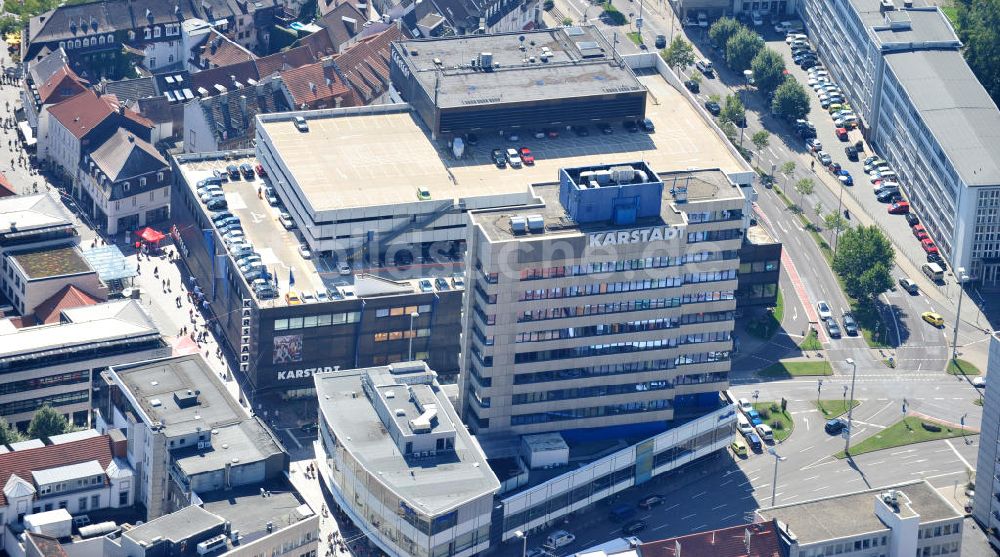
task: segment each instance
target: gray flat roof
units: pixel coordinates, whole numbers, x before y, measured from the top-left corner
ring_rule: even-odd
[[[0,320],[0,360],[10,358],[28,358],[40,352],[63,350],[70,351],[76,348],[103,343],[146,341],[151,337],[159,337],[159,331],[152,319],[136,300],[120,300],[89,306],[83,306],[62,311],[71,322],[20,328],[3,326],[9,320]]]
[[[916,514],[920,516],[920,523],[924,524],[952,518],[959,519],[964,516],[955,509],[925,480],[919,480],[914,482],[803,502],[762,509],[757,512],[766,519],[776,519],[784,523],[803,545],[869,533],[885,531],[889,529],[875,514],[875,504],[880,493],[892,489],[902,492],[900,513],[906,515]]]
[[[174,459],[181,471],[190,476],[223,469],[228,462],[235,466],[261,461],[282,452],[281,448],[271,436],[263,425],[258,422],[256,418],[251,418],[240,423],[212,428],[212,447],[199,449],[195,446],[173,452]]]
[[[875,34],[882,45],[904,43],[954,43],[956,47],[961,43],[944,14],[934,7],[927,8],[896,10],[884,14],[879,14],[876,6],[875,13],[866,15],[864,19],[876,27]]]
[[[128,390],[151,421],[163,424],[162,432],[168,437],[190,433],[199,428],[206,431],[211,429],[235,424],[250,419],[245,409],[240,406],[227,391],[215,372],[209,367],[200,354],[195,354],[128,366],[115,367],[114,371],[124,388]],[[190,390],[198,399],[193,405],[181,407],[175,399],[175,394],[185,395]],[[236,446],[230,449],[234,451],[248,450],[256,452],[256,448]]]
[[[686,222],[683,216],[672,209],[675,205],[680,212],[691,206],[693,210],[705,210],[692,205],[677,204],[671,189],[674,184],[684,184],[688,186],[688,202],[732,200],[744,198],[740,187],[732,184],[724,172],[718,169],[674,172],[659,172],[658,177],[664,184],[659,219],[642,219],[634,225],[625,227],[602,223],[587,223],[582,225],[572,220],[559,200],[560,185],[556,183],[536,184],[532,189],[536,196],[544,203],[544,207],[536,206],[492,209],[471,212],[472,223],[480,225],[492,241],[500,241],[522,238],[530,239],[569,235],[573,236],[614,229],[661,225],[680,225]],[[515,236],[512,232],[509,220],[512,216],[525,216],[539,214],[544,218],[546,230],[544,234],[520,235]]]
[[[885,54],[885,60],[930,131],[953,164],[961,179],[971,186],[1000,185],[1000,111],[957,50],[924,50]]]
[[[41,231],[51,228],[68,228],[74,226],[72,217],[61,204],[48,194],[34,194],[36,195],[13,196],[0,199],[0,237],[15,232]]]
[[[628,133],[617,124],[612,135],[603,135],[592,127],[590,137],[579,137],[564,130],[558,138],[537,139],[524,130],[517,141],[499,139],[499,134],[480,134],[479,145],[467,149],[461,160],[454,159],[445,141],[435,141],[408,106],[377,107],[378,114],[351,109],[301,113],[308,119],[309,133],[300,133],[293,124],[294,113],[259,116],[258,135],[295,178],[304,201],[314,212],[366,208],[417,202],[417,187],[427,187],[433,200],[521,194],[531,184],[558,180],[558,169],[641,159],[661,171],[695,168],[720,168],[727,172],[747,172],[747,165],[732,152],[723,136],[717,133],[706,114],[657,74],[638,77],[648,91],[646,116],[654,122],[656,133]],[[536,164],[518,169],[497,169],[489,156],[492,148],[528,147],[534,155]],[[315,156],[321,149],[325,156]]]
[[[508,33],[408,40],[393,44],[394,58],[399,56],[411,73],[440,109],[444,109],[488,103],[492,104],[555,100],[560,98],[602,95],[643,90],[642,86],[629,68],[618,60],[611,45],[593,25]],[[481,53],[491,53],[494,68],[488,72],[473,66],[470,62]],[[547,52],[548,61],[541,61]]]
[[[124,532],[123,536],[132,539],[138,544],[144,543],[148,544],[155,538],[159,537],[172,542],[177,542],[188,539],[195,535],[223,524],[226,520],[196,505],[190,505],[172,513],[161,516]]]
[[[198,494],[205,510],[221,517],[231,523],[231,530],[240,532],[240,543],[249,543],[267,534],[267,524],[271,523],[275,531],[297,523],[316,514],[299,496],[290,483],[284,480],[265,484],[242,487],[226,490],[220,490]],[[263,488],[271,494],[263,498],[259,491]]]
[[[463,426],[456,429],[454,453],[436,457],[426,457],[412,462],[407,460],[387,433],[371,402],[364,393],[362,378],[372,374],[378,375],[375,385],[384,384],[389,372],[387,367],[376,367],[314,375],[321,413],[338,440],[364,467],[411,507],[432,516],[448,511],[468,501],[496,492],[500,487],[478,446]],[[434,395],[438,400],[438,408],[443,410],[453,423],[461,423],[450,402],[440,389],[434,389]]]

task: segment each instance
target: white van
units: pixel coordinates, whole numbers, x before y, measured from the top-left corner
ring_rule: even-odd
[[[754,409],[748,400],[744,398],[740,398],[737,402],[738,406],[741,411],[745,413]]]
[[[740,433],[744,435],[754,431],[754,428],[750,422],[745,416],[741,414],[737,414],[737,427]]]
[[[575,542],[575,536],[567,531],[565,530],[557,530],[549,535],[546,539],[545,546],[552,549],[557,549]]]
[[[944,271],[939,264],[932,262],[922,265],[921,269],[928,278],[936,282],[942,281],[944,277]]]
[[[759,424],[756,429],[763,441],[768,442],[773,442],[774,438],[772,429],[766,424]]]

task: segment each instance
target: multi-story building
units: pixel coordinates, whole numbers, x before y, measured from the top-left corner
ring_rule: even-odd
[[[866,557],[874,555],[901,557],[961,554],[963,515],[926,480],[916,480],[907,483],[756,510],[756,514],[765,521],[776,521],[781,539],[789,557],[818,557],[842,554],[847,557]]]
[[[280,477],[287,469],[288,457],[281,445],[266,426],[235,401],[217,375],[199,354],[112,367],[102,374],[102,387],[111,391],[103,407],[96,408],[98,429],[117,428],[124,432],[128,440],[127,458],[136,473],[136,500],[146,508],[149,520],[198,502],[202,493],[262,484]]]
[[[94,378],[103,370],[112,365],[142,361],[169,355],[170,349],[163,340],[157,327],[142,305],[135,300],[119,300],[106,303],[63,309],[54,308],[55,322],[29,326],[11,319],[0,320],[0,415],[11,423],[26,427],[36,410],[48,404],[77,424],[89,424]]]
[[[810,35],[826,65],[863,121],[866,137],[901,177],[901,187],[939,248],[954,268],[965,267],[975,279],[988,286],[1000,285],[1000,162],[1000,147],[993,136],[1000,123],[1000,112],[961,56],[961,43],[939,8],[908,0],[900,8],[890,0],[801,0],[799,9]]]
[[[436,374],[422,362],[402,362],[387,366],[314,375],[320,410],[319,437],[315,445],[319,472],[323,483],[339,506],[374,544],[390,556],[431,557],[437,555],[468,557],[481,553],[490,546],[493,495],[501,488],[481,449],[463,425],[447,397],[436,381]]]
[[[992,546],[1000,551],[1000,334],[994,334],[990,342],[986,388],[983,394],[983,413],[978,454],[972,517],[981,525]]]
[[[36,439],[38,447],[0,453],[0,482],[4,486],[0,495],[0,521],[7,532],[21,533],[40,513],[59,513],[69,522],[71,516],[113,510],[124,510],[131,507],[134,501],[133,471],[125,459],[126,442],[120,431],[112,430],[103,436],[92,429],[63,436],[54,436],[48,446]],[[0,536],[0,548],[6,549],[8,554],[18,554],[3,544],[13,538],[9,535]]]
[[[635,427],[663,430],[664,424],[717,408],[718,392],[727,388],[740,248],[748,221],[749,204],[741,189],[718,170],[659,173],[643,162],[561,169],[558,182],[532,186],[537,203],[522,207],[471,212],[467,288],[463,317],[461,403],[464,417],[476,435],[529,434],[582,428],[627,430]]]
[[[7,253],[2,256],[2,266],[5,270],[3,280],[8,286],[5,292],[15,310],[22,316],[33,314],[48,300],[67,287],[72,286],[83,292],[90,297],[101,300],[107,299],[107,289],[95,271],[76,246],[38,248]]]
[[[165,221],[169,216],[172,180],[168,163],[150,143],[123,128],[119,128],[98,147],[82,158],[80,172],[81,190],[93,204],[95,220],[107,234],[131,233],[146,225]]]

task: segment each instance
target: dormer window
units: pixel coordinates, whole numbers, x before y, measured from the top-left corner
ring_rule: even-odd
[[[105,37],[103,36],[99,36],[98,39],[97,39],[100,45],[104,45],[105,43]]]
[[[111,33],[106,36],[106,40],[107,44],[112,44],[114,41],[114,37]]]
[[[89,38],[84,38],[83,41],[83,47],[86,48],[90,46],[90,42]]]
[[[129,31],[128,32],[128,37],[130,41],[135,40],[135,32],[131,30]]]
[[[160,37],[162,32],[161,27],[157,26],[158,27],[154,27],[154,37],[158,38]]]
[[[150,39],[151,37],[151,28],[145,28],[144,31],[144,35],[146,39]]]

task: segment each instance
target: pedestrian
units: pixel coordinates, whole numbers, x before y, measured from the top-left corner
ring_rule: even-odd
[[[156,266],[154,266],[154,277],[158,277],[158,267]]]

